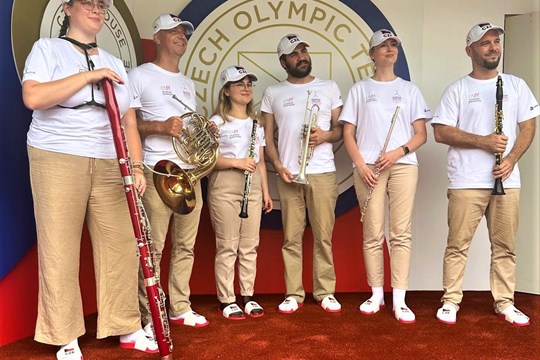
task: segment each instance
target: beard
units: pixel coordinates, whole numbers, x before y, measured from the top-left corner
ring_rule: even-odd
[[[303,61],[296,65],[296,67],[291,66],[287,66],[287,72],[291,75],[297,78],[302,78],[308,76],[311,72],[312,70],[312,66],[311,61]],[[298,67],[303,64],[308,64],[307,68],[304,70],[300,70]]]
[[[484,67],[489,70],[493,70],[497,68],[500,62],[501,57],[500,54],[499,55],[495,61],[489,61],[484,59],[482,62],[483,67]],[[487,54],[490,55],[492,54]]]

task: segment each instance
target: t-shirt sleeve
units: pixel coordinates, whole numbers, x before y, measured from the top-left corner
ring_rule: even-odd
[[[141,97],[141,92],[143,88],[142,85],[142,75],[138,68],[134,68],[136,69],[131,69],[128,73],[128,84],[130,92],[131,98],[130,107],[136,109],[142,108],[141,100],[140,95]]]
[[[419,119],[426,119],[428,122],[432,117],[431,110],[420,90],[416,85],[413,85],[412,95],[411,112],[411,123]]]
[[[431,121],[431,124],[440,124],[447,125],[455,127],[458,125],[459,111],[459,94],[455,85],[452,85],[446,89],[442,96],[439,104]]]
[[[264,92],[263,95],[261,102],[260,111],[272,114],[274,113],[272,107],[272,101],[271,88],[267,87]]]
[[[336,82],[332,81],[332,86],[331,90],[332,102],[331,109],[333,110],[343,105],[343,102],[341,92],[339,87]]]
[[[29,80],[34,80],[40,82],[47,82],[53,80],[54,69],[56,65],[54,61],[55,57],[50,42],[45,39],[40,39],[34,43],[31,51],[26,60],[23,75],[22,82]]]
[[[518,108],[518,113],[517,122],[527,121],[540,115],[540,107],[532,92],[523,79],[519,79],[518,86],[519,101]]]
[[[340,115],[339,120],[341,123],[345,122],[350,123],[354,125],[357,125],[359,114],[358,103],[359,105],[358,97],[358,93],[357,86],[353,86],[349,91],[348,95],[343,108]]]

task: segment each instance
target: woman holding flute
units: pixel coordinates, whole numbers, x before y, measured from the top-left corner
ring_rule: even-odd
[[[374,75],[355,84],[351,89],[339,120],[344,124],[344,143],[354,165],[354,182],[358,200],[362,207],[363,237],[363,251],[368,283],[372,290],[372,296],[359,306],[362,314],[371,315],[377,313],[384,305],[384,254],[386,198],[388,197],[389,236],[391,279],[393,298],[393,312],[399,322],[407,324],[415,323],[415,316],[411,309],[406,305],[405,298],[407,288],[412,240],[411,231],[411,220],[418,175],[418,164],[415,151],[426,142],[426,132],[425,121],[431,117],[431,112],[419,89],[412,83],[402,79],[395,74],[394,69],[398,56],[401,40],[391,31],[384,29],[375,32],[370,40],[369,55],[374,62],[375,69]]]

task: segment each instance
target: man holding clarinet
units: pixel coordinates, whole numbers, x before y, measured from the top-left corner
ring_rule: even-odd
[[[465,50],[472,63],[472,72],[453,83],[445,91],[432,121],[436,141],[449,145],[448,158],[448,238],[444,257],[442,306],[437,313],[438,321],[455,325],[457,312],[463,296],[461,288],[468,250],[477,227],[482,217],[486,217],[491,247],[490,287],[494,300],[494,312],[515,326],[529,326],[529,318],[514,306],[514,293],[516,278],[516,261],[515,244],[519,215],[520,179],[518,161],[532,143],[535,131],[535,119],[540,113],[539,105],[525,82],[521,79],[511,75],[498,72],[497,68],[501,59],[502,47],[500,35],[504,34],[503,28],[490,23],[480,23],[472,27],[467,36]],[[496,186],[496,179],[501,179],[503,186]]]

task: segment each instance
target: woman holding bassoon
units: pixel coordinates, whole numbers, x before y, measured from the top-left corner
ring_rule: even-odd
[[[257,76],[240,66],[230,66],[220,74],[221,88],[215,114],[209,119],[218,125],[220,136],[220,154],[213,172],[209,175],[208,194],[208,202],[211,220],[216,236],[215,275],[218,299],[220,303],[219,310],[225,318],[232,320],[243,320],[246,316],[259,317],[264,315],[264,310],[253,298],[256,273],[256,262],[261,216],[261,205],[266,214],[272,210],[272,201],[269,195],[263,148],[265,144],[264,130],[253,109],[253,82],[257,80]],[[243,310],[237,305],[234,287],[235,264],[237,260],[239,281]]]
[[[137,297],[138,262],[129,211],[127,206],[102,88],[98,85],[104,78],[114,82],[118,101],[133,159],[141,161],[142,153],[134,113],[129,109],[131,96],[125,83],[127,76],[123,62],[96,45],[96,36],[102,28],[108,7],[113,5],[113,0],[63,0],[65,18],[58,38],[37,40],[26,61],[22,84],[23,101],[34,113],[27,137],[27,144],[36,223],[39,269],[38,315],[34,340],[61,347],[56,354],[57,359],[79,360],[83,357],[77,339],[85,333],[84,315],[79,280],[81,233],[86,222],[91,237],[96,278],[98,316],[97,321],[97,338],[120,335],[120,346],[153,353],[158,351],[156,342],[147,339],[141,328]],[[141,170],[135,169],[134,184],[138,192],[144,192],[146,181]]]
[[[369,55],[374,62],[375,69],[374,75],[355,84],[351,89],[339,120],[344,124],[344,143],[354,165],[354,182],[358,200],[361,207],[363,227],[363,251],[368,283],[372,290],[372,296],[359,306],[363,314],[370,315],[374,314],[384,307],[384,255],[386,199],[388,197],[389,236],[391,279],[394,315],[399,322],[408,324],[415,322],[415,315],[405,302],[409,271],[412,240],[411,233],[411,220],[418,176],[418,164],[415,151],[426,142],[426,132],[425,121],[431,117],[430,109],[419,90],[414,84],[397,76],[394,71],[401,41],[392,31],[384,29],[375,32],[370,40]]]

